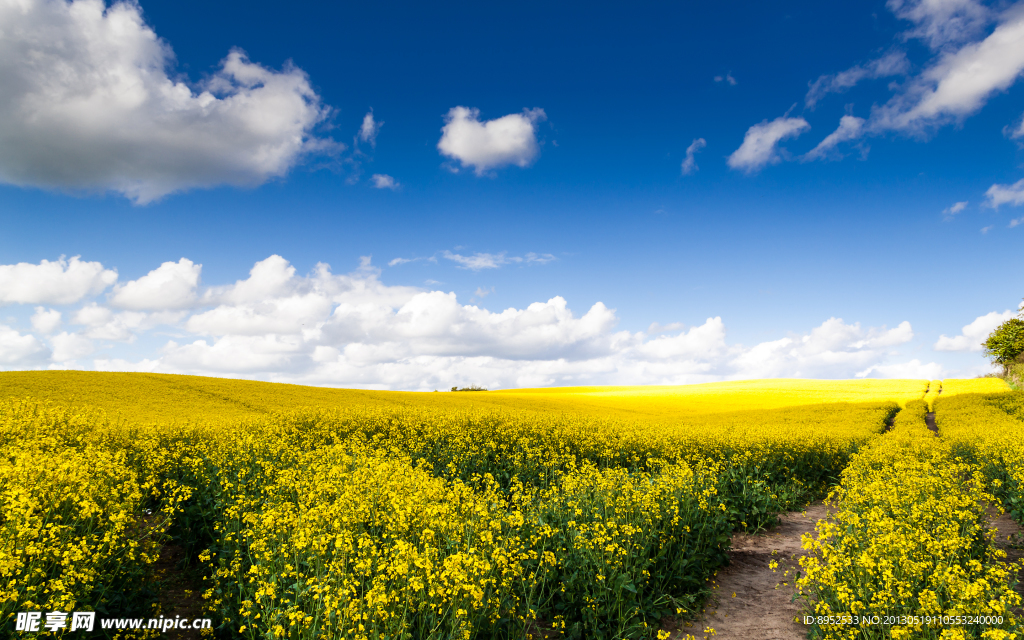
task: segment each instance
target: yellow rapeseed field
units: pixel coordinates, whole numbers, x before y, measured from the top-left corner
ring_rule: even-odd
[[[731,532],[769,528],[778,514],[833,491],[836,519],[821,524],[801,583],[808,612],[1002,612],[999,625],[956,629],[925,622],[891,626],[873,636],[823,624],[813,627],[824,637],[1008,637],[1017,631],[1011,578],[985,532],[982,506],[997,499],[1012,507],[1020,471],[1010,422],[990,444],[958,434],[951,403],[982,398],[985,411],[1020,424],[1020,398],[985,381],[748,381],[679,387],[587,388],[429,393],[340,390],[183,376],[73,372],[0,372],[0,628],[10,629],[15,612],[27,610],[94,610],[123,616],[153,614],[152,567],[162,544],[179,545],[202,580],[201,598],[221,637],[371,639],[654,638],[665,618],[691,619],[709,593],[708,582],[727,561]],[[923,428],[923,413],[933,403],[940,423],[940,439]]]

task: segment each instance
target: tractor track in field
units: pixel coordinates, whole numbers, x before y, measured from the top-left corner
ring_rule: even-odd
[[[730,564],[719,572],[712,582],[713,596],[707,603],[701,618],[689,626],[672,629],[672,640],[682,640],[689,635],[699,638],[711,638],[712,634],[704,629],[714,629],[715,638],[743,640],[805,640],[808,629],[796,619],[802,613],[800,603],[796,601],[795,581],[799,558],[805,554],[801,544],[801,536],[805,533],[813,533],[815,524],[828,515],[827,506],[817,501],[801,512],[791,512],[780,515],[780,524],[763,534],[755,535],[737,533],[733,535],[730,553]],[[774,560],[779,566],[773,570],[770,565]]]

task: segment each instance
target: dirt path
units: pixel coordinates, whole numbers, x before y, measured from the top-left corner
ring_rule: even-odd
[[[158,583],[158,600],[161,607],[161,614],[166,618],[182,618],[190,620],[209,617],[210,613],[204,613],[201,595],[201,583],[195,575],[180,568],[180,564],[184,558],[184,551],[180,546],[168,544],[161,549],[159,557],[153,566],[154,578]],[[197,640],[202,637],[200,631],[190,630],[172,630],[168,629],[161,637],[173,640]]]
[[[817,521],[826,516],[826,507],[821,503],[815,503],[802,512],[782,514],[780,525],[762,535],[735,534],[732,539],[731,562],[715,579],[715,594],[707,605],[703,619],[689,628],[683,628],[673,633],[672,639],[684,639],[689,634],[698,638],[711,638],[705,629],[711,627],[717,638],[743,640],[805,640],[808,629],[794,618],[801,614],[799,603],[793,601],[795,572],[798,568],[797,559],[805,553],[801,545],[801,534],[812,532]],[[774,559],[780,565],[774,572],[769,565]]]
[[[989,518],[989,526],[997,530],[993,546],[1007,553],[1006,562],[1014,562],[1024,559],[1024,530],[1012,519],[1008,513],[1000,513],[999,509],[990,506],[987,510]],[[1024,597],[1024,575],[1018,574],[1018,583],[1015,590]]]

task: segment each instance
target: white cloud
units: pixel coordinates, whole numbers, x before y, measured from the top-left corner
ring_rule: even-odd
[[[73,304],[89,296],[98,294],[116,281],[117,271],[105,269],[100,262],[83,262],[76,256],[68,260],[61,258],[56,261],[42,260],[39,265],[24,263],[9,265],[0,265],[0,303],[45,304]]]
[[[196,264],[184,257],[177,262],[165,262],[158,268],[138,279],[116,286],[110,298],[111,305],[121,308],[139,310],[160,310],[185,308],[195,304],[202,265]]]
[[[823,75],[810,84],[808,92],[805,97],[805,105],[812,110],[820,100],[830,93],[842,93],[850,89],[864,79],[873,79],[905,74],[909,69],[909,63],[904,52],[900,51],[893,51],[865,65],[857,65],[840,73]]]
[[[75,333],[62,332],[50,338],[50,342],[52,346],[52,359],[59,363],[73,361],[79,358],[93,354],[95,350],[93,342],[88,338]]]
[[[750,127],[746,133],[742,145],[728,157],[728,165],[734,169],[740,169],[750,173],[758,171],[766,165],[779,162],[780,158],[777,152],[777,145],[781,140],[797,136],[811,127],[804,118],[794,118],[783,116],[770,122],[766,120],[759,124]]]
[[[1020,217],[1020,218],[1013,219],[1009,222],[1008,227],[1009,228],[1013,228],[1022,224],[1024,224],[1024,217]]]
[[[1008,127],[1003,130],[1010,138],[1015,139],[1019,139],[1024,137],[1024,117],[1023,115],[1014,128]]]
[[[838,318],[831,318],[808,333],[759,344],[740,353],[733,362],[743,378],[784,377],[811,377],[842,378],[885,361],[890,347],[907,342],[914,336],[909,322],[903,322],[894,329],[876,328],[865,330],[857,322],[851,325]]]
[[[476,253],[466,256],[446,250],[442,254],[444,258],[456,262],[459,268],[477,271],[484,269],[498,268],[507,264],[546,264],[558,259],[553,255],[548,253],[542,254],[531,252],[521,256],[507,256],[505,251],[496,254],[486,253]],[[390,262],[389,266],[410,261],[403,259],[395,259]]]
[[[453,293],[384,286],[369,266],[349,276],[335,276],[323,265],[307,276],[298,276],[278,257],[269,263],[280,273],[289,274],[283,285],[266,288],[262,300],[243,302],[232,290],[252,285],[244,280],[220,293],[226,301],[212,311],[195,314],[184,324],[190,335],[204,334],[213,338],[169,341],[158,357],[140,361],[139,370],[242,376],[284,381],[378,388],[429,389],[476,383],[493,388],[558,384],[668,384],[766,376],[849,377],[868,368],[886,364],[891,348],[910,339],[914,334],[906,321],[893,329],[862,328],[833,318],[811,331],[747,348],[726,342],[724,321],[718,316],[696,326],[659,325],[646,334],[616,330],[616,312],[597,302],[584,315],[576,316],[562,297],[496,312],[458,302]],[[122,360],[102,359],[95,366],[109,370],[131,370],[132,364]]]
[[[248,279],[236,281],[234,285],[212,287],[203,295],[204,303],[257,303],[269,297],[279,296],[290,289],[295,279],[296,270],[285,258],[275,254],[255,264]]]
[[[246,377],[276,381],[353,387],[425,390],[477,383],[490,388],[567,384],[673,384],[759,377],[826,377],[905,375],[897,349],[915,335],[908,321],[890,329],[865,327],[833,317],[814,328],[750,346],[728,342],[724,319],[714,316],[697,325],[653,324],[646,333],[617,329],[618,314],[599,301],[577,314],[560,295],[519,308],[492,310],[459,301],[453,292],[383,284],[368,257],[351,274],[337,275],[324,263],[303,276],[280,255],[255,263],[247,277],[232,284],[211,286],[196,294],[189,309],[157,311],[117,310],[107,301],[92,300],[69,312],[69,323],[78,327],[50,337],[52,351],[33,336],[0,326],[0,366],[7,368],[89,366],[99,370],[131,370]],[[548,254],[475,254],[461,257],[467,265],[543,262],[555,259]],[[40,306],[34,317],[38,328],[56,332],[60,316]],[[124,343],[132,343],[136,362],[123,358]],[[150,274],[183,266],[180,262],[162,265]],[[475,294],[480,299],[493,290],[481,288]]]
[[[982,316],[977,317],[974,321],[963,327],[960,335],[949,337],[942,334],[932,347],[937,351],[962,351],[979,352],[983,349],[982,344],[991,332],[1002,323],[1016,315],[1015,313],[1008,310],[1001,313],[994,311]]]
[[[43,307],[36,307],[35,312],[30,320],[32,326],[35,331],[45,335],[53,333],[60,327],[62,316],[61,312],[51,309],[48,310]]]
[[[540,264],[546,264],[557,259],[554,255],[548,253],[542,254],[538,254],[530,252],[523,256],[522,261],[529,264],[533,263]],[[513,258],[514,261],[519,261],[519,258]]]
[[[5,325],[0,325],[0,365],[17,368],[34,366],[45,360],[48,352],[44,345],[32,335],[22,335],[17,331]]]
[[[372,187],[379,189],[385,189],[396,190],[401,186],[392,176],[385,174],[374,174],[371,179],[373,183]]]
[[[486,253],[476,253],[470,256],[465,256],[445,250],[442,255],[447,259],[455,262],[462,268],[478,271],[484,269],[498,268],[503,265],[511,262],[504,252],[496,254]]]
[[[374,148],[376,144],[376,138],[384,122],[374,120],[372,108],[364,117],[358,135],[358,140],[369,143]]]
[[[686,155],[681,166],[682,175],[689,175],[699,169],[695,160],[695,154],[701,150],[706,146],[706,141],[702,138],[698,138],[693,140],[686,150]]]
[[[540,152],[536,137],[537,123],[547,118],[543,109],[527,109],[519,114],[510,114],[490,121],[479,121],[479,110],[458,106],[451,109],[446,116],[441,138],[437,147],[442,154],[460,162],[463,167],[473,167],[477,175],[481,175],[494,168],[509,165],[525,167],[532,163]]]
[[[725,82],[732,86],[736,86],[738,84],[735,78],[731,75],[731,71],[724,76],[719,75],[714,77],[714,80],[716,83]]]
[[[146,203],[173,192],[222,184],[252,186],[283,175],[306,154],[339,148],[332,142],[314,137],[311,130],[328,115],[304,72],[290,65],[277,72],[249,61],[241,50],[232,50],[214,73],[197,85],[190,85],[172,72],[174,53],[143,20],[140,7],[133,2],[119,2],[107,7],[102,0],[2,0],[0,8],[0,87],[0,180],[15,185],[65,189],[110,190],[123,194],[137,203]]]
[[[986,205],[992,208],[997,208],[1004,204],[1010,204],[1014,206],[1018,206],[1024,203],[1024,178],[1011,185],[993,184],[985,193],[987,200]]]
[[[945,214],[948,219],[952,219],[955,215],[959,213],[965,209],[969,203],[966,201],[961,201],[955,203],[949,207],[943,210],[943,214]]]
[[[79,308],[71,317],[71,323],[85,327],[80,334],[91,339],[120,342],[133,342],[138,332],[144,332],[162,325],[175,325],[187,316],[187,312],[167,310],[149,313],[140,311],[123,311],[117,312],[105,306],[92,302]]]
[[[918,359],[914,359],[907,362],[887,365],[876,365],[856,374],[856,377],[871,377],[895,379],[924,379],[931,380],[945,378],[945,371],[940,363],[923,363]]]
[[[835,147],[841,143],[857,139],[861,136],[862,131],[865,120],[851,115],[846,115],[841,118],[839,126],[813,149],[803,156],[803,160],[814,160],[826,158],[835,154]]]
[[[980,109],[994,93],[1005,90],[1013,84],[1024,69],[1024,9],[1016,7],[1001,15],[1001,22],[990,35],[980,41],[967,44],[958,49],[941,54],[936,62],[906,84],[899,93],[884,105],[873,110],[870,127],[874,131],[894,130],[921,133],[932,127],[959,121]]]
[[[934,50],[946,45],[972,39],[978,35],[991,19],[991,11],[975,0],[888,0],[887,5],[897,17],[913,22],[917,26],[905,35],[925,40]]]
[[[993,225],[989,225],[980,229],[980,233],[983,234],[987,234],[993,227]]]

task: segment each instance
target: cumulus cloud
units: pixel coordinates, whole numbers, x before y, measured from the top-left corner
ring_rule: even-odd
[[[1009,228],[1013,228],[1022,224],[1024,224],[1024,217],[1020,217],[1020,218],[1013,219],[1009,222],[1008,227]]]
[[[48,310],[43,307],[36,307],[35,312],[30,319],[33,330],[42,334],[47,335],[53,333],[60,327],[62,320],[62,316],[61,312],[53,309]]]
[[[18,368],[30,366],[43,362],[49,355],[49,351],[34,335],[22,335],[16,330],[8,326],[0,324],[0,365],[11,366]]]
[[[158,268],[138,279],[116,286],[109,300],[113,306],[127,309],[142,310],[155,310],[178,309],[192,306],[196,301],[202,265],[196,264],[184,257],[177,262],[165,262]]]
[[[289,64],[278,72],[249,61],[241,50],[232,50],[212,75],[193,86],[171,71],[175,57],[170,47],[145,23],[136,2],[117,2],[108,7],[100,0],[2,0],[0,10],[0,87],[0,181],[15,185],[78,190],[109,190],[121,193],[138,204],[146,203],[176,191],[220,185],[252,186],[283,175],[307,154],[337,149],[338,145],[315,136],[312,129],[329,115],[303,71]]]
[[[7,368],[90,366],[99,370],[131,370],[245,377],[277,381],[338,386],[425,390],[478,383],[490,388],[575,384],[675,384],[755,377],[840,377],[904,375],[908,366],[894,350],[915,337],[909,321],[893,327],[865,327],[833,317],[814,328],[750,346],[728,342],[725,320],[717,315],[697,324],[654,324],[646,331],[620,330],[617,312],[598,301],[575,313],[565,298],[556,296],[521,307],[492,310],[459,301],[454,292],[384,284],[368,257],[350,274],[336,274],[323,262],[302,275],[283,257],[275,255],[255,264],[245,279],[195,290],[190,279],[175,300],[190,299],[188,308],[158,310],[117,308],[110,300],[92,299],[67,313],[69,329],[57,333],[62,315],[49,308],[35,308],[33,327],[47,333],[49,346],[10,327],[0,327],[0,366]],[[162,264],[147,275],[162,274],[138,287],[136,301],[149,300],[146,295],[170,274],[199,274],[192,262]],[[463,257],[468,264],[540,262],[555,259],[547,254],[475,254]],[[132,342],[135,362],[117,350]],[[938,365],[916,363],[924,373]],[[480,288],[476,294],[480,299],[491,290]]]
[[[737,369],[743,372],[742,377],[762,378],[767,377],[849,377],[851,373],[880,363],[890,347],[907,342],[914,336],[909,322],[904,322],[892,329],[878,328],[863,329],[859,323],[847,324],[841,319],[832,317],[806,334],[761,343],[738,354],[734,361]]]
[[[90,355],[95,351],[95,346],[90,338],[74,333],[63,332],[50,338],[50,342],[52,346],[52,359],[59,363],[72,362],[82,357]]]
[[[979,317],[961,329],[961,334],[950,338],[942,334],[932,347],[937,351],[962,351],[979,352],[983,349],[982,344],[991,332],[1002,323],[1017,315],[1013,312],[1008,310],[1000,313],[994,311]]]
[[[731,168],[738,169],[751,173],[758,171],[768,164],[774,164],[781,160],[777,150],[778,143],[785,139],[798,136],[811,127],[804,118],[795,118],[783,116],[770,122],[766,120],[749,128],[740,147],[730,155],[727,162]]]
[[[985,204],[992,208],[997,208],[1004,204],[1009,204],[1014,206],[1018,206],[1024,203],[1024,178],[1011,185],[993,184],[985,193],[987,200]]]
[[[374,174],[371,179],[373,188],[384,189],[396,190],[401,186],[392,176],[385,174]]]
[[[841,118],[838,128],[821,141],[815,148],[803,156],[803,160],[816,160],[825,158],[836,154],[835,148],[841,143],[857,139],[861,136],[865,120],[851,115],[846,115]]]
[[[731,86],[735,86],[738,84],[735,78],[731,75],[731,71],[724,76],[720,75],[714,76],[714,81],[717,83],[725,82]]]
[[[931,380],[945,378],[945,371],[940,363],[923,363],[918,359],[914,359],[907,362],[884,365],[876,365],[859,372],[855,377],[874,377],[896,379],[926,379]]]
[[[492,169],[509,165],[525,167],[531,164],[540,153],[536,135],[538,122],[547,119],[543,108],[526,109],[521,113],[508,115],[484,122],[479,119],[479,110],[458,106],[451,109],[446,116],[441,139],[436,146],[441,154],[458,161],[466,168],[472,167],[477,175],[481,175]]]
[[[67,261],[62,257],[56,261],[41,260],[40,264],[20,263],[9,265],[0,265],[0,303],[45,304],[73,304],[89,296],[98,294],[118,280],[116,271],[104,268],[100,262],[84,262],[76,256]]]
[[[686,155],[681,166],[682,175],[689,175],[699,169],[695,160],[695,154],[702,150],[706,145],[706,140],[702,138],[698,138],[693,140],[686,150]]]
[[[840,73],[823,75],[809,84],[809,90],[805,97],[805,105],[812,110],[822,98],[831,93],[842,93],[852,88],[864,79],[875,79],[905,74],[909,69],[909,63],[904,52],[900,51],[894,51],[863,65],[857,65]]]

